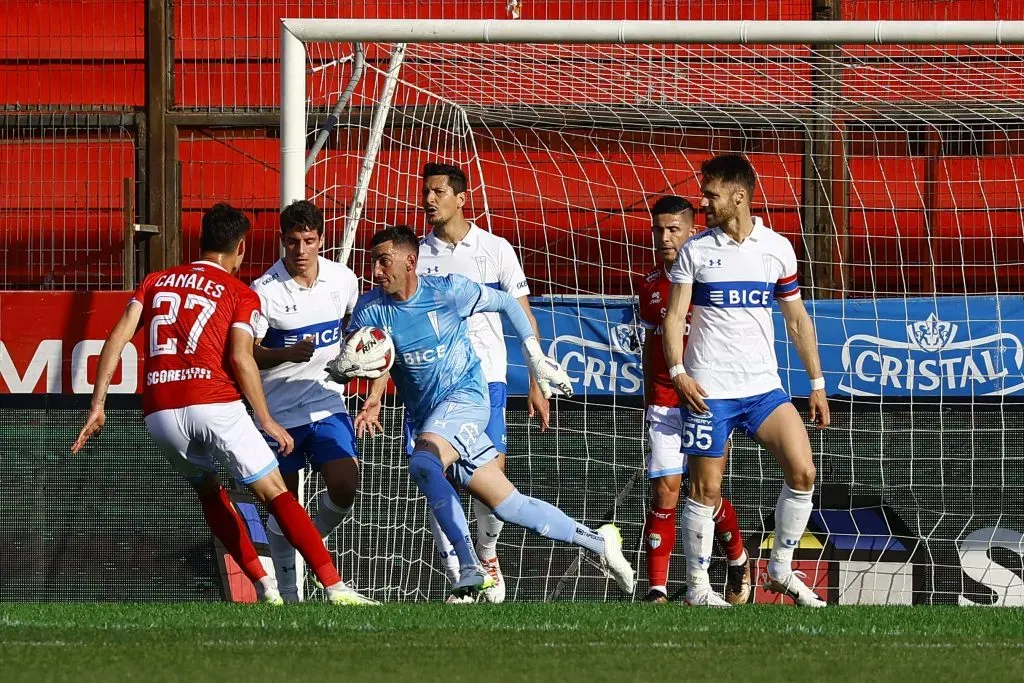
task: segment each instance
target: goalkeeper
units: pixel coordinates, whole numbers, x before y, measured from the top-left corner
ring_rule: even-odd
[[[624,592],[631,595],[634,585],[634,571],[622,553],[619,530],[610,523],[595,531],[580,524],[546,502],[523,495],[507,479],[496,461],[496,450],[485,430],[490,417],[488,393],[478,358],[471,345],[465,319],[484,311],[504,312],[521,340],[530,370],[546,398],[555,391],[572,396],[570,380],[558,363],[545,356],[521,306],[513,297],[458,275],[439,277],[416,275],[419,241],[411,228],[403,226],[384,229],[372,237],[373,276],[378,287],[359,298],[350,322],[350,330],[371,325],[389,332],[396,348],[393,375],[415,439],[408,470],[426,498],[445,535],[451,540],[460,563],[459,579],[451,586],[455,596],[475,594],[495,584],[477,556],[463,509],[444,473],[450,466],[455,479],[500,519],[529,529],[548,538],[578,545],[596,554]],[[379,399],[387,380],[379,371],[365,371],[352,345],[346,345],[327,371],[340,383],[358,377],[374,379],[368,400],[356,420],[357,431],[365,423],[372,434],[380,430]]]

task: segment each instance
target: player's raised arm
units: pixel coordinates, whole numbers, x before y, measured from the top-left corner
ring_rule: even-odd
[[[134,298],[129,304],[104,343],[98,363],[97,377],[92,396],[90,412],[83,427],[71,448],[72,453],[77,453],[85,444],[89,438],[101,430],[105,422],[104,405],[111,381],[124,349],[139,328],[143,307],[140,300]]]
[[[818,349],[815,328],[802,299],[796,298],[789,300],[779,300],[780,310],[786,323],[788,335],[794,344],[810,380],[811,390],[808,400],[809,420],[823,430],[830,425],[830,414]]]
[[[499,312],[504,314],[522,343],[523,355],[527,359],[531,372],[546,399],[556,392],[571,398],[574,391],[569,377],[557,362],[544,354],[530,320],[517,300],[503,291],[493,289],[473,282],[463,276],[452,275],[453,286],[452,290],[459,315],[465,318],[480,312]]]

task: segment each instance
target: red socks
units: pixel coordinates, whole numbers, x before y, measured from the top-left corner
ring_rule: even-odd
[[[231,504],[225,489],[220,488],[217,493],[199,497],[206,521],[212,532],[223,545],[245,574],[254,584],[267,575],[243,522],[235,509]]]
[[[274,515],[286,539],[304,558],[315,574],[322,585],[326,588],[339,583],[341,579],[335,567],[331,556],[324,546],[322,539],[315,526],[306,512],[290,492],[283,492],[268,503],[269,512]]]
[[[714,517],[715,529],[715,535],[726,552],[728,560],[734,562],[738,560],[743,556],[744,548],[735,510],[729,501],[723,498],[720,507]]]
[[[650,507],[647,513],[644,535],[646,546],[647,570],[647,577],[651,588],[658,587],[665,590],[671,553],[674,547],[676,535],[676,510]]]

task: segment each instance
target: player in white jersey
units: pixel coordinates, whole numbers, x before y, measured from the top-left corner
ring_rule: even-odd
[[[808,434],[796,409],[782,388],[774,348],[772,298],[777,299],[789,333],[811,381],[809,417],[820,429],[828,426],[830,418],[814,328],[800,297],[795,253],[790,243],[751,215],[751,199],[757,179],[749,161],[737,155],[722,155],[702,164],[702,199],[708,230],[686,241],[668,276],[672,282],[664,324],[664,347],[669,373],[684,405],[682,451],[688,458],[690,489],[683,516],[683,537],[688,575],[688,604],[729,607],[710,587],[707,571],[714,537],[713,514],[721,498],[725,445],[734,427],[742,428],[779,461],[786,479],[776,507],[773,549],[764,580],[765,589],[790,596],[800,606],[822,607],[826,604],[792,571],[792,557],[809,520],[816,473]],[[691,302],[690,334],[683,359],[683,334]]]
[[[347,413],[341,385],[328,381],[323,368],[339,354],[344,320],[351,313],[359,294],[358,278],[348,267],[320,256],[324,224],[323,213],[310,201],[296,201],[283,210],[280,217],[281,241],[285,255],[251,286],[259,296],[263,315],[254,352],[272,417],[288,431],[296,445],[291,455],[280,459],[280,470],[290,491],[297,492],[299,475],[307,461],[323,476],[327,491],[320,499],[314,523],[324,539],[351,515],[359,480],[359,470],[352,418]],[[268,518],[268,539],[281,593],[286,602],[299,602],[296,553],[281,532],[274,516]]]
[[[432,232],[420,241],[418,269],[419,275],[438,275],[461,274],[473,281],[508,293],[520,303],[538,337],[539,331],[528,301],[529,290],[524,272],[510,243],[503,238],[483,230],[465,218],[463,208],[466,200],[467,176],[456,166],[429,162],[422,170],[422,192],[423,208]],[[472,346],[480,359],[490,398],[491,417],[486,432],[498,450],[498,466],[504,471],[507,440],[505,413],[507,397],[507,360],[501,314],[482,311],[467,320]],[[495,603],[504,602],[506,588],[496,551],[498,537],[504,525],[485,504],[474,498],[473,504],[477,525],[476,551],[483,565],[495,581],[495,585],[483,593],[484,600]],[[437,547],[450,582],[458,579],[459,565],[452,546],[431,514],[431,525]],[[548,428],[549,404],[531,377],[528,408],[530,416],[538,415],[542,432]]]

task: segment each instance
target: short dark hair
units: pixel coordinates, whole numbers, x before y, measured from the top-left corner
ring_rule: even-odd
[[[323,213],[313,202],[306,200],[296,200],[282,211],[280,217],[280,226],[282,235],[295,230],[303,231],[314,230],[322,237],[324,229],[324,218]]]
[[[418,254],[419,244],[419,239],[413,229],[406,225],[397,225],[385,228],[374,234],[371,240],[371,247],[377,246],[385,242],[391,241],[397,247],[405,247]]]
[[[701,168],[701,173],[705,180],[716,179],[726,183],[735,183],[741,185],[752,195],[756,184],[756,174],[750,162],[742,156],[734,154],[726,154],[717,156],[702,163]]]
[[[232,252],[246,235],[251,226],[250,221],[242,211],[233,207],[227,203],[218,203],[206,211],[203,216],[200,240],[200,250],[204,252],[220,253],[224,254]]]
[[[661,215],[674,215],[681,214],[688,211],[694,213],[694,208],[691,202],[687,199],[679,196],[670,195],[661,197],[651,206],[650,211],[652,218]]]
[[[449,184],[455,194],[463,193],[467,191],[468,182],[466,174],[457,166],[443,163],[428,163],[424,165],[422,173],[422,180],[425,181],[430,177],[437,176],[446,176]]]

